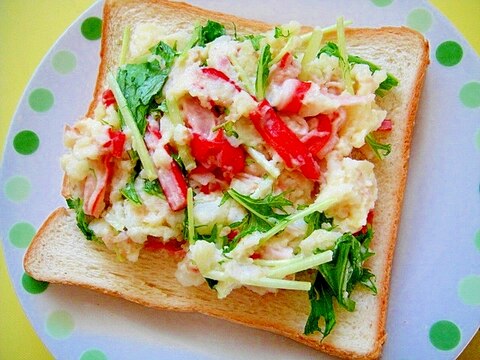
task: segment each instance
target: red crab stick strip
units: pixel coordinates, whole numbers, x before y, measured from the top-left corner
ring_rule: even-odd
[[[304,99],[305,95],[309,90],[312,84],[311,82],[303,82],[297,80],[295,85],[295,89],[291,97],[287,103],[281,108],[278,109],[287,114],[299,114],[302,104],[302,100]]]
[[[109,139],[103,146],[107,151],[95,165],[92,170],[92,172],[86,179],[84,187],[84,210],[85,214],[93,216],[97,218],[100,216],[105,207],[105,201],[107,194],[107,187],[110,185],[114,169],[114,158],[121,159],[126,138],[124,133],[108,128]]]
[[[305,177],[312,180],[319,180],[320,172],[319,166],[311,153],[307,148],[287,126],[277,114],[273,107],[269,104],[267,100],[263,100],[250,114],[250,119],[262,137],[279,155],[284,161],[289,168],[298,168]]]
[[[159,152],[161,153],[156,155],[162,159],[162,163],[157,170],[158,178],[170,208],[174,211],[183,210],[187,205],[187,192],[188,186],[181,170],[179,166],[169,154],[167,145],[163,146],[159,145],[161,135],[158,124],[156,121],[149,119],[145,139],[150,154]]]
[[[108,154],[103,156],[93,171],[95,171],[86,178],[84,189],[84,206],[83,206],[85,214],[98,218],[101,214],[105,207],[105,201],[106,189],[111,179],[113,172],[112,154]]]
[[[238,92],[242,91],[242,89],[232,80],[224,73],[221,71],[214,68],[202,68],[201,70],[203,74],[207,75],[208,76],[213,79],[220,79],[225,81],[233,85]]]

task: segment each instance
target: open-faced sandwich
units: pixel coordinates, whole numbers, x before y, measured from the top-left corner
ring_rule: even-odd
[[[86,116],[65,128],[65,152],[60,161],[65,174],[62,192],[70,209],[57,209],[41,227],[26,254],[24,263],[26,271],[37,280],[78,285],[159,309],[199,312],[283,335],[331,354],[351,358],[377,358],[386,337],[385,326],[390,272],[406,177],[412,127],[428,60],[428,45],[421,35],[407,28],[349,29],[341,17],[322,27],[306,28],[297,23],[269,25],[160,0],[107,0],[105,4],[100,69],[93,101]]]

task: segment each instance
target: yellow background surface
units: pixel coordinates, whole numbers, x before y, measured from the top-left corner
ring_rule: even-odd
[[[95,1],[92,0],[0,0],[0,159],[2,155],[9,126],[18,102],[31,76],[43,57],[58,38],[73,21]],[[38,338],[26,317],[20,305],[7,272],[3,251],[0,245],[0,359],[26,359],[51,360],[52,356]],[[433,4],[448,17],[480,55],[480,0],[431,0]],[[461,360],[480,359],[480,337],[478,334],[461,356]],[[0,209],[0,215],[7,209]]]

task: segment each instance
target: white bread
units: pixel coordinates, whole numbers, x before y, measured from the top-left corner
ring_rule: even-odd
[[[102,246],[86,240],[76,226],[74,214],[64,209],[58,209],[50,215],[38,232],[26,253],[24,263],[25,271],[36,279],[49,282],[81,286],[148,306],[168,310],[198,312],[280,334],[330,354],[350,359],[361,358],[371,359],[378,358],[386,338],[385,326],[391,268],[407,173],[410,144],[419,99],[428,62],[428,44],[420,34],[406,28],[387,27],[379,29],[347,29],[347,41],[349,52],[374,62],[398,78],[401,84],[380,100],[380,104],[388,113],[394,124],[393,130],[379,139],[392,144],[392,153],[382,161],[374,160],[379,187],[379,196],[376,204],[374,224],[375,236],[371,246],[376,255],[369,260],[368,266],[376,276],[378,294],[374,296],[358,287],[352,295],[357,304],[353,314],[337,308],[337,325],[331,334],[321,342],[321,334],[304,335],[303,330],[310,308],[308,297],[304,292],[286,291],[260,296],[246,289],[237,290],[225,299],[219,300],[214,292],[205,284],[199,287],[182,287],[175,278],[176,263],[180,260],[163,251],[154,252],[144,251],[137,263],[117,262],[115,255]],[[100,68],[93,100],[87,115],[91,115],[103,91],[107,71],[115,67],[120,51],[120,41],[124,27],[145,19],[157,22],[171,31],[189,27],[196,21],[215,20],[225,24],[227,28],[233,21],[239,33],[261,32],[270,29],[270,25],[203,10],[180,3],[172,3],[160,0],[109,0],[105,6]]]

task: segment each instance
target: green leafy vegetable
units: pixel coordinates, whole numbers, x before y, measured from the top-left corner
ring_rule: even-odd
[[[225,27],[219,23],[214,21],[208,20],[205,26],[201,27],[199,33],[199,38],[197,44],[198,45],[203,47],[207,44],[213,41],[217,38],[226,34]]]
[[[257,66],[256,77],[255,90],[257,99],[260,101],[264,99],[267,85],[268,81],[269,71],[269,65],[272,59],[272,57],[270,49],[270,45],[266,44],[262,49],[260,55]]]
[[[398,85],[399,83],[398,79],[393,75],[387,72],[387,78],[383,82],[379,84],[379,86],[376,91],[375,94],[381,97],[385,96],[387,92]],[[351,64],[363,64],[367,65],[372,73],[376,71],[382,69],[378,65],[363,59],[360,57],[353,55],[349,55],[348,59]]]
[[[256,231],[262,232],[266,232],[281,220],[289,216],[285,212],[284,207],[293,205],[289,200],[285,198],[283,193],[278,195],[270,194],[263,198],[259,199],[255,199],[250,196],[241,194],[233,189],[229,189],[224,195],[221,204],[222,204],[229,198],[231,198],[246,209],[248,213],[241,221],[230,225],[231,229],[239,229],[239,233],[235,237],[229,244],[230,250],[234,248],[240,239]]]
[[[246,209],[254,216],[271,225],[275,224],[280,220],[286,217],[287,215],[284,207],[292,205],[292,202],[285,198],[283,193],[277,195],[269,194],[263,198],[256,199],[248,195],[244,195],[231,188],[226,193],[224,197],[228,196],[244,207]],[[282,212],[280,213],[276,212],[275,210]]]
[[[160,43],[151,49],[151,53],[155,55],[153,60],[137,64],[127,64],[119,69],[116,80],[126,100],[128,107],[132,113],[136,124],[142,136],[145,132],[147,122],[146,117],[150,109],[158,106],[154,99],[160,92],[167,79],[176,54],[173,49],[163,42],[158,42]]]
[[[323,334],[323,338],[331,332],[335,325],[336,321],[333,303],[333,298],[334,296],[329,286],[319,272],[317,272],[314,282],[308,293],[311,306],[311,310],[304,328],[304,334],[308,335],[317,332],[317,331]],[[320,327],[319,323],[322,318],[324,319],[324,329]]]
[[[164,194],[159,183],[158,179],[151,180],[145,179],[144,182],[144,191],[148,194],[162,198],[164,198]]]
[[[306,237],[307,237],[314,231],[322,228],[322,225],[325,224],[329,225],[331,228],[333,225],[333,218],[330,218],[326,216],[324,212],[322,212],[316,211],[304,217],[304,220],[307,224],[307,230],[305,236]]]
[[[260,244],[264,243],[269,239],[278,233],[282,231],[290,224],[298,220],[303,219],[309,215],[317,211],[319,212],[323,212],[335,203],[336,203],[337,199],[333,198],[329,198],[322,201],[318,201],[301,210],[291,214],[287,216],[265,233],[261,235]]]
[[[157,109],[163,113],[168,113],[168,108],[166,99],[165,99],[159,104]]]
[[[220,236],[220,233],[219,228],[216,223],[212,229],[210,234],[199,234],[199,233],[195,231],[195,241],[199,240],[203,240],[212,243],[214,243],[218,249],[222,249],[227,245],[228,239],[226,236]]]
[[[375,93],[378,95],[383,97],[390,90],[399,84],[398,79],[393,75],[387,72],[387,77],[379,86]],[[348,60],[350,64],[365,64],[369,66],[369,68],[372,73],[382,68],[377,65],[358,56],[352,55],[348,55]],[[334,42],[329,42],[319,51],[318,56],[323,53],[332,56],[339,57],[339,52],[338,47]]]
[[[255,51],[261,50],[260,49],[261,44],[260,43],[261,39],[265,37],[265,36],[259,34],[257,35],[249,34],[251,35],[245,35],[244,38],[250,41]]]
[[[132,136],[132,146],[138,155],[146,173],[146,177],[151,180],[157,178],[157,175],[155,167],[146,147],[143,137],[140,132],[133,116],[127,104],[127,102],[117,81],[112,73],[107,73],[107,82],[114,95],[118,105],[119,110],[124,120],[126,126],[130,129]]]
[[[391,146],[390,144],[386,144],[380,143],[376,140],[372,133],[369,133],[365,138],[366,143],[367,143],[374,152],[376,156],[380,159],[382,159],[390,154],[391,150]]]
[[[167,44],[161,41],[157,44],[157,45],[151,48],[150,47],[150,52],[154,55],[161,59],[163,63],[160,65],[164,68],[171,68],[177,55],[177,52],[173,49]]]
[[[138,194],[135,188],[135,177],[131,177],[131,178],[124,188],[120,189],[121,194],[127,199],[136,204],[142,204],[142,202],[138,195]]]
[[[290,31],[287,30],[286,34],[283,33],[283,29],[280,27],[275,27],[274,32],[274,38],[279,39],[277,38],[284,37],[289,37],[290,35]]]
[[[237,138],[239,137],[238,133],[234,130],[234,125],[235,125],[233,121],[227,121],[225,122],[220,124],[212,128],[212,131],[216,131],[222,128],[223,128],[224,132],[226,135],[232,137]]]
[[[365,234],[361,234],[357,236],[347,233],[338,239],[334,249],[332,261],[319,266],[315,281],[309,293],[309,297],[311,305],[311,311],[304,330],[305,334],[309,334],[319,330],[325,337],[330,333],[335,324],[335,316],[333,304],[333,297],[343,307],[348,311],[354,311],[356,303],[350,298],[351,293],[356,285],[360,283],[364,285],[376,294],[377,290],[374,281],[374,276],[369,269],[363,267],[363,263],[372,254],[368,248],[374,232],[369,229]],[[325,326],[323,330],[319,327],[319,321],[323,318]]]
[[[170,154],[173,160],[177,163],[181,170],[184,175],[187,175],[187,172],[186,167],[184,163],[182,158],[181,158],[179,154],[171,152],[173,153]]]
[[[95,233],[89,227],[89,222],[85,213],[84,213],[82,200],[79,198],[74,199],[70,198],[66,200],[67,204],[69,208],[74,210],[76,214],[76,219],[78,227],[85,236],[87,240],[97,240]]]

